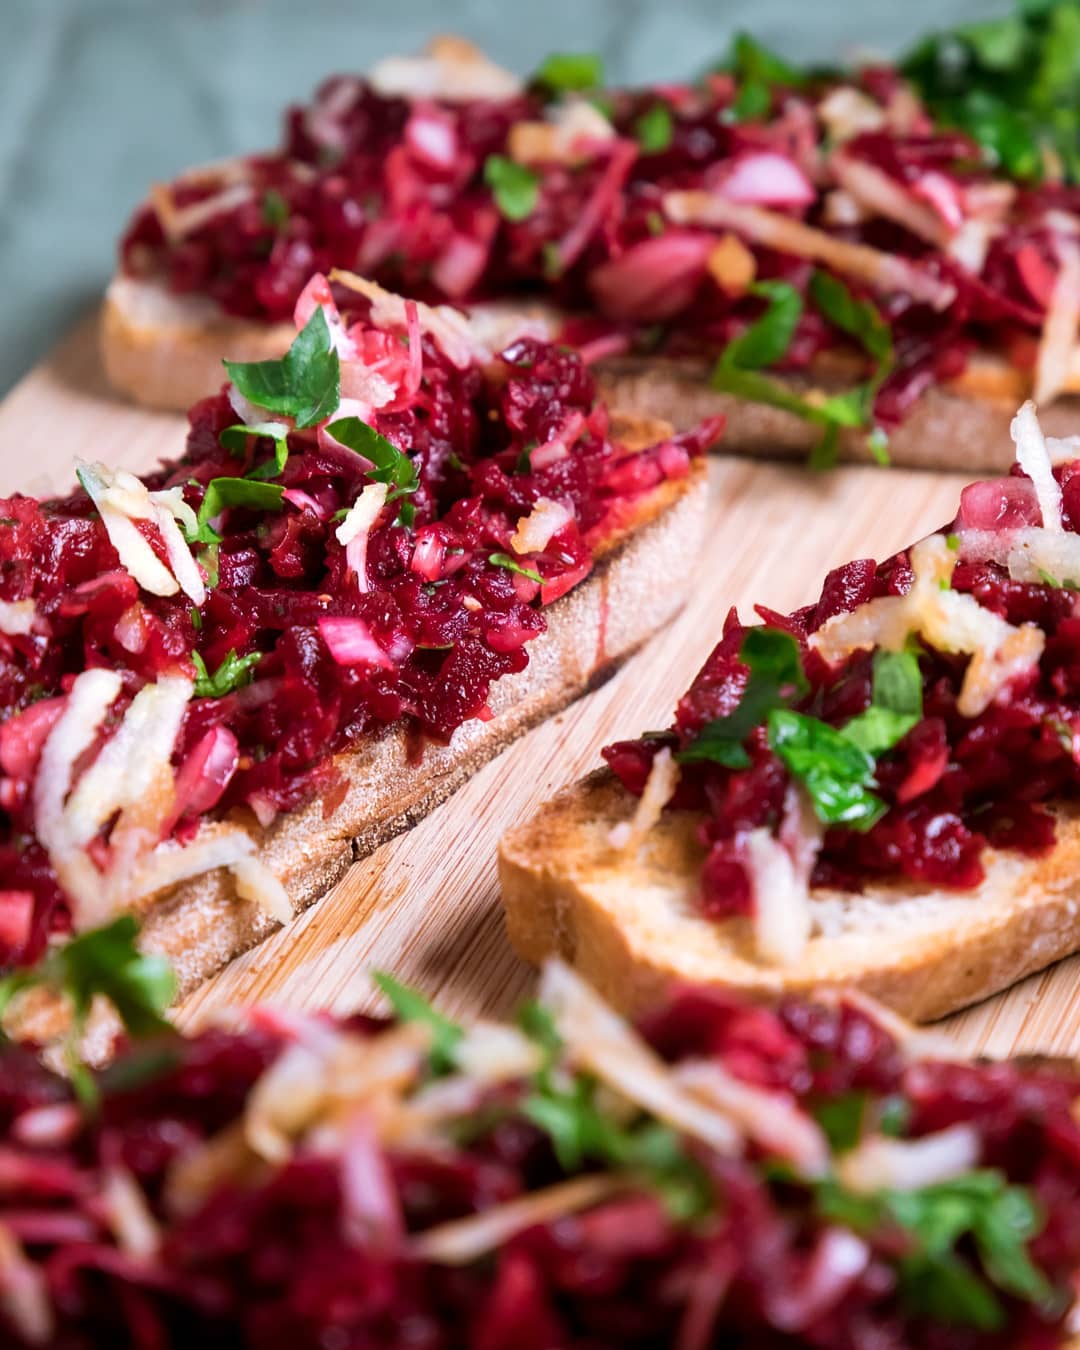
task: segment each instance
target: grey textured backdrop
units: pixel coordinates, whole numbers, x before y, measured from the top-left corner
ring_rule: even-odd
[[[199,161],[275,143],[283,104],[306,96],[324,75],[335,69],[361,70],[387,51],[415,49],[432,32],[455,30],[481,41],[500,61],[526,72],[550,49],[601,51],[612,78],[630,81],[695,72],[724,49],[732,32],[744,27],[794,59],[822,58],[859,47],[893,53],[924,29],[1003,14],[1008,0],[735,0],[365,0],[0,0],[5,36],[0,53],[0,391],[16,380],[99,294],[112,268],[116,235],[148,183]]]

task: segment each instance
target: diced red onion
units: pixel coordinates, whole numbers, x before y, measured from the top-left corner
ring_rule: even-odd
[[[708,186],[733,201],[766,206],[802,207],[812,204],[817,196],[814,186],[799,166],[786,156],[772,151],[764,151],[742,155],[726,166],[723,175],[708,182]]]
[[[705,275],[707,258],[716,244],[716,239],[706,234],[680,230],[669,230],[660,236],[642,241],[594,269],[589,276],[589,287],[603,312],[617,319],[640,321],[662,320],[673,316],[689,303]]]
[[[200,816],[209,811],[217,804],[236,770],[239,760],[239,748],[237,739],[233,732],[223,725],[218,725],[205,733],[188,754],[176,777],[173,823],[184,815]]]
[[[0,768],[12,778],[28,780],[33,774],[46,739],[63,712],[67,701],[63,696],[36,702],[0,724]]]
[[[350,616],[323,616],[318,619],[318,629],[335,661],[344,666],[367,665],[393,670],[394,663],[373,637],[367,624],[361,618]]]

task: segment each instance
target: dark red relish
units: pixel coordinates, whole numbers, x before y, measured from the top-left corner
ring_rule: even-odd
[[[958,713],[957,700],[970,658],[937,651],[921,638],[918,661],[923,684],[923,719],[876,762],[876,793],[888,807],[881,819],[864,833],[834,825],[826,830],[811,881],[855,891],[875,879],[904,877],[935,887],[969,890],[984,880],[983,852],[989,846],[1038,856],[1053,848],[1056,828],[1047,804],[1072,797],[1080,784],[1080,610],[1075,592],[1048,575],[1043,583],[1018,582],[998,563],[959,561],[950,585],[1014,625],[1036,624],[1047,637],[1038,668],[1016,677],[1003,695],[975,718]],[[684,762],[672,808],[702,812],[699,837],[707,852],[702,874],[701,903],[706,913],[718,919],[753,912],[753,890],[743,845],[748,832],[760,827],[779,830],[791,779],[760,727],[748,738],[749,767],[734,771],[714,762]],[[805,643],[826,621],[880,596],[905,594],[913,582],[907,552],[879,564],[862,558],[828,573],[818,601],[786,616],[758,610],[766,626],[790,633],[800,642],[810,690],[791,705],[839,728],[871,704],[872,653],[864,650],[831,667]],[[747,629],[731,611],[721,639],[679,704],[669,736],[608,745],[602,756],[629,792],[640,796],[656,753],[665,745],[680,749],[692,743],[708,721],[729,715],[742,699],[748,672],[738,655]],[[973,484],[964,490],[957,528],[1006,531],[1033,523],[1038,511],[1030,479],[1013,477]],[[1063,487],[1078,481],[1080,466],[1075,461],[1054,468]],[[1077,529],[1065,492],[1065,528]]]
[[[524,219],[505,219],[484,176],[488,156],[511,153],[514,127],[543,120],[546,102],[534,88],[510,99],[451,103],[383,97],[364,81],[342,76],[326,82],[310,106],[289,109],[281,150],[248,158],[239,189],[234,165],[223,178],[206,171],[174,183],[163,209],[160,196],[138,210],[121,243],[123,269],[131,276],[163,279],[174,293],[208,295],[234,316],[272,321],[287,318],[310,274],[336,266],[354,269],[414,298],[460,302],[544,292],[570,313],[592,313],[565,330],[591,358],[629,349],[701,352],[723,346],[759,314],[762,303],[709,265],[717,234],[667,221],[661,201],[668,190],[725,188],[733,199],[790,214],[847,241],[868,244],[952,285],[955,299],[938,309],[898,292],[883,303],[897,359],[876,399],[875,416],[885,426],[896,425],[930,384],[961,375],[972,346],[994,346],[1031,365],[1056,275],[1052,212],[1077,210],[1076,193],[1053,185],[1021,191],[982,168],[978,146],[953,130],[938,128],[892,73],[873,69],[830,82],[812,80],[799,91],[775,89],[762,121],[741,121],[731,111],[738,91],[730,75],[712,75],[701,86],[669,85],[604,93],[613,134],[588,141],[569,159],[536,163],[537,201]],[[863,207],[844,211],[831,168],[834,138],[822,106],[830,93],[854,85],[881,127],[843,140],[843,157],[885,174],[950,240],[962,222],[989,223],[985,256],[964,267],[942,246]],[[779,367],[804,369],[826,348],[856,349],[809,302]],[[754,245],[757,278],[782,279],[806,295],[813,267],[803,259]],[[166,232],[161,220],[226,191],[221,208],[188,230]],[[665,133],[645,149],[642,128],[659,115]]]
[[[411,727],[418,756],[426,739],[444,743],[467,718],[486,718],[491,683],[528,665],[527,643],[545,630],[544,608],[587,576],[610,536],[626,525],[638,503],[660,483],[684,477],[718,430],[718,421],[633,454],[611,438],[608,415],[579,356],[523,338],[487,367],[458,368],[425,336],[420,387],[371,417],[378,432],[411,457],[419,485],[407,500],[412,519],[386,507],[367,539],[365,590],[336,533],[339,519],[362,493],[370,463],[317,430],[290,433],[288,461],[275,477],[271,439],[253,435],[240,458],[223,448],[219,436],[239,419],[225,391],[191,410],[187,453],[145,480],[151,489],[178,486],[196,511],[210,480],[263,467],[285,490],[278,510],[227,509],[219,545],[195,550],[210,583],[205,604],[196,611],[183,593],[163,598],[142,591],[124,568],[86,494],[41,503],[19,495],[0,503],[0,599],[36,605],[34,632],[0,636],[0,965],[35,959],[50,931],[67,925],[67,907],[35,832],[32,786],[40,752],[76,675],[101,665],[122,672],[125,688],[112,722],[144,683],[177,668],[192,677],[196,652],[212,675],[231,657],[259,656],[252,678],[219,697],[196,697],[188,706],[174,759],[177,776],[176,818],[167,830],[186,840],[205,813],[251,808],[263,823],[303,801],[320,785],[332,812],[336,784],[329,756],[392,723]],[[515,528],[540,500],[557,500],[566,509],[564,522],[518,572],[507,568]],[[399,336],[365,326],[366,303],[348,318],[384,371],[409,361]],[[347,640],[358,628],[377,660],[350,664],[332,643],[339,628]],[[161,553],[157,526],[145,525],[144,536]]]
[[[825,1253],[843,1229],[814,1210],[810,1189],[792,1184],[752,1154],[724,1158],[686,1143],[707,1184],[707,1209],[690,1223],[673,1218],[658,1194],[633,1186],[586,1211],[520,1231],[484,1260],[451,1267],[410,1256],[409,1238],[436,1225],[490,1210],[566,1178],[546,1135],[519,1109],[530,1085],[509,1083],[499,1090],[498,1109],[424,1148],[379,1145],[364,1129],[321,1151],[302,1143],[282,1165],[219,1171],[204,1195],[179,1206],[169,1172],[208,1140],[230,1138],[261,1075],[295,1039],[324,1040],[331,1026],[254,1012],[249,1031],[136,1045],[101,1076],[102,1104],[97,1115],[81,1116],[63,1084],[10,1044],[0,1051],[0,1103],[5,1183],[0,1201],[0,1225],[22,1248],[21,1283],[38,1282],[51,1322],[48,1344],[76,1350],[109,1344],[123,1350],[210,1346],[302,1350],[330,1345],[443,1350],[680,1348],[865,1350],[868,1345],[927,1350],[1039,1350],[1058,1343],[1080,1255],[1080,1129],[1072,1112],[1079,1084],[1065,1073],[998,1065],[912,1062],[868,1013],[844,1003],[826,1007],[789,999],[774,1012],[713,993],[686,991],[647,1021],[644,1034],[667,1062],[713,1060],[739,1078],[819,1116],[826,1104],[859,1103],[866,1118],[887,1108],[910,1139],[963,1123],[974,1131],[984,1164],[1029,1192],[1043,1213],[1030,1255],[1063,1297],[1049,1310],[1002,1295],[1003,1325],[993,1331],[933,1320],[900,1298],[897,1279],[909,1238],[888,1226],[861,1232],[865,1260],[830,1269]],[[157,1250],[140,1256],[123,1250],[111,1225],[118,1168],[141,1193],[160,1234]],[[0,1285],[0,1327],[6,1345],[29,1346],[12,1314],[15,1275]],[[356,1018],[344,1025],[359,1035],[378,1035],[381,1024]],[[375,1227],[357,1230],[358,1207]]]

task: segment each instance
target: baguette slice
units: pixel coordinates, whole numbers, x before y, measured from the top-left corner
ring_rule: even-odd
[[[221,358],[248,361],[283,355],[295,335],[295,326],[229,318],[204,297],[172,297],[162,284],[117,276],[109,287],[102,312],[101,346],[106,375],[115,389],[141,404],[182,411],[220,387],[223,377]],[[620,356],[601,361],[595,367],[602,397],[623,411],[669,420],[680,432],[717,413],[727,417],[723,450],[757,457],[805,459],[820,436],[820,429],[781,409],[749,403],[709,388],[709,363],[702,360]],[[1017,405],[1028,395],[1024,377],[988,357],[975,358],[962,380],[929,389],[889,440],[891,462],[919,468],[1006,472],[1015,455],[1008,428]],[[842,392],[859,378],[831,365],[809,377],[784,376],[781,382],[799,396],[815,390],[826,396]],[[1040,411],[1044,431],[1051,436],[1069,436],[1080,423],[1080,395],[1065,395]],[[843,460],[872,461],[862,432],[844,430],[839,448]],[[558,329],[560,319],[554,309],[538,302],[516,308],[520,319]],[[509,322],[516,307],[501,303],[483,309]]]
[[[463,723],[448,746],[426,745],[421,756],[408,730],[398,724],[332,761],[339,776],[302,808],[282,815],[264,830],[245,809],[236,819],[256,841],[258,854],[283,884],[295,914],[311,906],[358,860],[421,819],[518,736],[596,686],[678,611],[685,599],[691,572],[687,562],[700,548],[708,490],[706,465],[698,460],[686,479],[669,480],[638,504],[637,512],[605,546],[589,578],[545,610],[547,630],[529,645],[530,663],[524,670],[493,682],[488,702],[493,718]],[[151,897],[139,906],[141,948],[167,957],[177,976],[180,996],[186,995],[235,957],[264,939],[279,925],[262,907],[238,896],[232,872],[220,868]],[[66,1025],[63,1011],[57,1003],[39,999],[20,1012],[17,1033],[43,1042],[52,1040]],[[109,1019],[93,1029],[86,1051],[94,1061],[105,1057],[115,1028]],[[632,423],[620,427],[620,436],[631,445],[637,429]],[[227,827],[227,823],[204,826],[199,839]]]
[[[499,867],[509,938],[520,956],[533,963],[557,952],[618,1007],[635,1013],[657,1003],[674,983],[730,986],[763,997],[852,984],[914,1020],[926,1022],[978,1001],[1080,948],[1080,808],[1058,812],[1058,842],[1051,854],[1038,860],[994,850],[984,855],[987,877],[975,891],[926,890],[907,881],[878,884],[859,894],[823,889],[810,892],[816,933],[796,969],[765,965],[756,961],[748,919],[717,921],[701,915],[694,901],[704,853],[698,841],[696,812],[665,812],[636,853],[614,850],[607,840],[613,826],[631,818],[638,803],[605,768],[563,792],[501,841]]]

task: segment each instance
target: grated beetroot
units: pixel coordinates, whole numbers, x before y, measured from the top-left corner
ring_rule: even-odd
[[[248,1030],[142,1044],[126,1052],[100,1078],[103,1098],[98,1114],[71,1112],[49,1138],[38,1110],[70,1102],[68,1087],[15,1046],[0,1049],[0,1123],[5,1175],[0,1226],[19,1241],[55,1321],[48,1344],[73,1350],[109,1344],[138,1350],[199,1345],[301,1350],[329,1345],[448,1350],[656,1347],[857,1350],[870,1345],[927,1350],[1041,1350],[1059,1341],[1080,1254],[1080,1131],[1073,1112],[1079,1082],[1067,1072],[912,1060],[866,1012],[845,1003],[828,1007],[787,999],[775,1012],[711,992],[685,991],[644,1025],[647,1038],[667,1062],[713,1060],[739,1078],[813,1113],[857,1101],[866,1120],[887,1107],[910,1139],[962,1123],[974,1130],[984,1165],[1032,1194],[1043,1216],[1029,1253],[1062,1296],[1047,1309],[1002,1294],[1002,1326],[980,1330],[931,1318],[898,1295],[898,1275],[912,1238],[889,1224],[860,1232],[866,1259],[837,1268],[828,1252],[844,1229],[815,1210],[812,1188],[793,1184],[752,1151],[725,1158],[683,1141],[707,1183],[708,1209],[691,1222],[674,1218],[657,1194],[638,1183],[582,1213],[525,1229],[481,1261],[455,1266],[421,1262],[408,1251],[409,1236],[552,1185],[566,1176],[545,1133],[521,1110],[531,1085],[507,1082],[482,1116],[445,1121],[441,1137],[422,1146],[373,1146],[386,1191],[379,1203],[373,1181],[363,1195],[398,1216],[381,1234],[351,1230],[345,1185],[350,1146],[300,1144],[283,1164],[219,1173],[207,1196],[178,1205],[170,1170],[210,1139],[228,1139],[263,1074],[294,1041],[314,1044],[333,1034],[331,1019],[280,1018],[254,1012]],[[106,1178],[122,1167],[145,1198],[160,1234],[157,1250],[140,1255],[123,1250],[109,1227]],[[26,1346],[8,1300],[15,1287],[0,1280],[0,1326],[7,1345]],[[343,1024],[352,1033],[375,1038],[382,1024],[358,1017]]]
[[[323,786],[331,810],[336,788],[329,757],[388,724],[404,721],[413,729],[418,756],[426,739],[444,743],[467,718],[484,717],[491,682],[528,665],[527,644],[546,629],[543,608],[586,577],[608,538],[628,523],[643,495],[664,481],[682,478],[719,429],[717,421],[631,456],[613,439],[607,409],[596,401],[593,380],[576,354],[526,338],[511,344],[490,367],[458,369],[427,336],[408,382],[421,384],[370,418],[379,433],[410,456],[418,478],[411,524],[387,510],[368,536],[363,590],[348,549],[336,538],[337,521],[366,485],[369,462],[317,430],[290,433],[280,510],[227,509],[220,544],[198,550],[210,583],[206,602],[196,611],[182,593],[164,599],[142,591],[123,567],[85,493],[43,503],[18,495],[0,503],[0,598],[36,605],[33,632],[0,636],[0,966],[37,959],[50,932],[68,926],[68,907],[35,832],[32,786],[42,746],[77,673],[98,665],[121,671],[125,689],[112,723],[143,684],[174,668],[194,676],[193,652],[213,675],[231,656],[259,658],[251,682],[189,703],[176,751],[177,795],[169,832],[186,841],[205,812],[249,807],[264,824]],[[210,480],[273,467],[272,440],[252,435],[240,459],[223,448],[220,434],[238,420],[226,391],[192,409],[186,455],[145,480],[151,489],[178,486],[196,511]],[[489,560],[510,554],[515,526],[544,497],[564,503],[566,520],[528,564],[541,582]],[[348,314],[352,337],[382,361],[414,362],[397,336],[369,327],[365,302]],[[566,453],[533,467],[528,455],[558,434]],[[157,527],[140,521],[143,535],[163,557]]]
[[[536,204],[523,219],[504,219],[484,176],[489,155],[512,156],[514,128],[542,121],[549,106],[537,88],[504,100],[440,103],[381,96],[361,80],[338,76],[321,86],[310,106],[289,109],[282,149],[243,161],[250,197],[223,209],[178,239],[167,233],[153,201],[138,209],[120,245],[123,268],[130,276],[163,279],[173,293],[209,295],[231,316],[267,320],[286,318],[312,271],[352,267],[416,298],[458,302],[544,293],[574,317],[564,332],[594,359],[631,348],[680,354],[722,348],[761,312],[761,301],[746,292],[750,277],[732,280],[713,264],[716,233],[671,226],[661,203],[668,190],[705,189],[785,212],[845,239],[897,255],[954,287],[954,301],[940,310],[896,292],[880,303],[891,330],[896,362],[875,397],[875,418],[886,427],[901,421],[928,386],[961,375],[973,347],[992,348],[1030,370],[1057,274],[1056,221],[1080,210],[1079,191],[1054,184],[1024,189],[990,174],[974,141],[935,124],[893,72],[872,67],[859,74],[810,79],[799,90],[773,89],[761,120],[740,121],[732,110],[739,90],[731,75],[712,75],[701,84],[605,91],[604,104],[614,135],[529,167],[536,177]],[[843,209],[832,169],[836,137],[822,108],[832,92],[857,89],[882,127],[841,138],[844,159],[880,171],[938,223],[949,242],[931,242],[862,203]],[[830,348],[861,359],[848,337],[808,303],[777,368],[803,370]],[[806,297],[812,266],[800,258],[754,245],[757,279],[783,279]],[[224,180],[205,170],[169,188],[176,209],[209,200],[235,180],[235,166]],[[637,140],[644,118],[670,115],[669,143],[647,150]],[[966,226],[986,241],[973,252],[957,242]]]
[[[878,878],[905,877],[937,887],[970,890],[986,875],[982,856],[988,846],[1039,856],[1053,847],[1056,829],[1047,803],[1073,797],[1080,786],[1080,703],[1080,622],[1075,591],[1049,576],[1042,583],[1018,582],[999,563],[958,561],[950,586],[1015,625],[1036,624],[1047,636],[1038,669],[1016,677],[1003,696],[976,717],[960,715],[956,706],[969,658],[942,652],[921,638],[918,661],[923,684],[923,719],[877,762],[875,791],[889,809],[865,833],[835,825],[826,830],[811,882],[855,891]],[[715,762],[684,762],[672,808],[703,813],[699,834],[706,851],[699,899],[705,913],[717,919],[753,912],[753,886],[745,865],[744,840],[750,829],[775,828],[783,816],[790,778],[760,725],[748,739],[749,766],[735,771]],[[828,620],[881,596],[906,594],[913,580],[906,551],[880,564],[862,558],[829,572],[817,602],[785,616],[758,610],[766,626],[793,634],[802,648],[810,692],[790,705],[839,728],[871,703],[871,651],[857,652],[831,668],[805,642]],[[708,721],[730,715],[742,699],[748,673],[738,655],[747,630],[733,609],[726,619],[722,638],[678,705],[669,735],[607,746],[602,756],[629,792],[640,796],[656,753],[666,744],[681,750],[694,741]],[[1016,475],[965,487],[954,529],[996,532],[1029,527],[1041,518],[1030,479]],[[1065,529],[1076,533],[1080,461],[1053,470],[1063,489]]]

